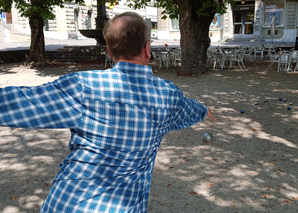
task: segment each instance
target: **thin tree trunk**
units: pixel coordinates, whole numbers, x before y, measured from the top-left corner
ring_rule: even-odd
[[[40,17],[36,17],[34,18],[30,18],[29,22],[31,30],[31,38],[30,51],[28,59],[26,61],[27,64],[31,66],[42,66],[46,64],[47,63],[47,59],[45,53],[45,45],[43,28],[44,22],[43,24],[43,19]]]

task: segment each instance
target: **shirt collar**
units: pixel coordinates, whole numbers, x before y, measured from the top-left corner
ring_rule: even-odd
[[[130,74],[143,75],[153,75],[152,68],[150,66],[146,65],[135,64],[131,63],[123,62],[119,62],[114,65],[113,69],[117,69],[122,71],[122,72]]]

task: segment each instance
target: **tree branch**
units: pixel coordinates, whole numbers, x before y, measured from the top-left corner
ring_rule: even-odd
[[[178,1],[176,0],[172,0],[173,3],[178,5]]]

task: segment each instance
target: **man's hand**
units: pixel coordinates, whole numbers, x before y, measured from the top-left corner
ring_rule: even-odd
[[[208,109],[207,117],[211,119],[212,122],[215,122],[216,120],[216,119],[210,109]]]

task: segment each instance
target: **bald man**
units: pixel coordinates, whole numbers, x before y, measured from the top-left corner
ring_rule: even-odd
[[[48,196],[42,206],[40,211],[44,213],[119,212],[128,212],[141,213],[146,212],[150,189],[152,172],[157,152],[163,137],[169,131],[188,127],[208,117],[215,121],[213,114],[206,107],[195,100],[186,98],[180,90],[172,82],[153,76],[152,69],[148,66],[150,57],[150,30],[143,19],[135,13],[127,12],[116,16],[106,24],[103,32],[109,54],[116,64],[113,68],[106,70],[96,70],[72,73],[61,77],[55,81],[36,87],[9,87],[0,89],[0,125],[13,127],[36,128],[68,128],[71,132],[71,137],[69,143],[70,154],[60,163],[60,170],[54,180]]]

